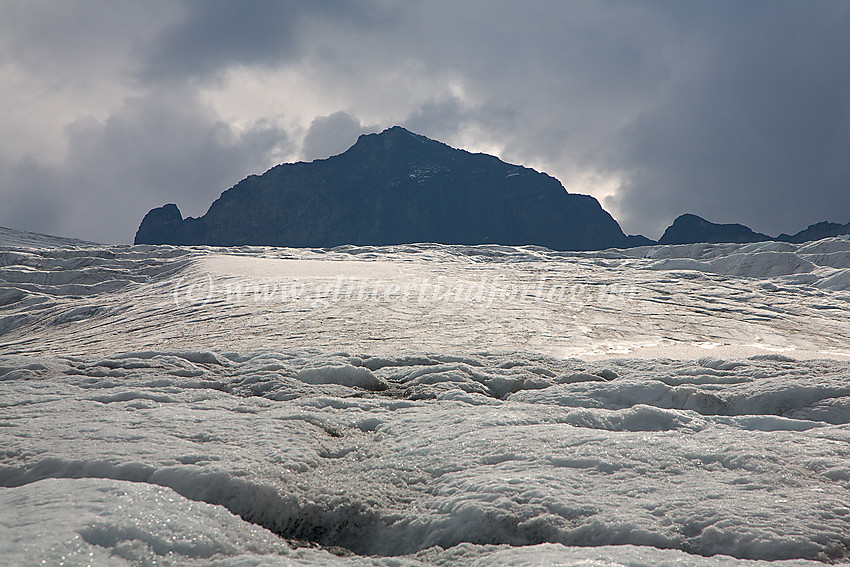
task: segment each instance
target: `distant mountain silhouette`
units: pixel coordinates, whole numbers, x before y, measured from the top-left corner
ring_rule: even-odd
[[[672,225],[667,228],[657,244],[723,243],[746,243],[773,240],[768,235],[757,233],[742,224],[718,224],[710,222],[694,214],[683,214],[675,219]]]
[[[810,225],[805,229],[793,235],[783,233],[778,236],[777,240],[795,243],[799,243],[837,236],[850,234],[850,223],[842,224],[823,221],[818,223]]]
[[[201,218],[183,218],[176,205],[170,204],[149,211],[136,233],[135,244],[214,245],[267,245],[301,247],[329,247],[346,244],[385,245],[420,242],[471,244],[539,245],[558,250],[589,250],[650,244],[654,242],[641,236],[625,236],[617,222],[591,196],[568,193],[557,179],[529,168],[508,164],[492,156],[459,150],[396,126],[377,134],[362,135],[353,146],[341,154],[326,159],[279,165],[259,176],[251,175],[223,193]]]
[[[827,222],[816,223],[793,235],[783,233],[777,237],[755,232],[741,224],[721,224],[713,223],[693,214],[683,214],[674,220],[673,224],[666,229],[662,237],[658,240],[658,244],[725,243],[745,243],[767,241],[781,241],[793,243],[799,243],[837,236],[850,233],[850,223],[842,224]]]

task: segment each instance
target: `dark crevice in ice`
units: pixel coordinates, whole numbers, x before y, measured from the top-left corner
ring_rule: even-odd
[[[46,458],[30,467],[0,467],[0,486],[10,488],[22,486],[50,478],[95,478],[146,483],[171,489],[188,499],[222,506],[246,521],[260,526],[280,536],[296,547],[320,547],[338,555],[361,554],[375,554],[369,542],[374,542],[380,533],[388,529],[389,522],[363,504],[343,496],[326,503],[308,502],[295,496],[280,494],[270,487],[254,484],[224,473],[201,473],[188,467],[173,467],[158,469],[137,463],[118,465],[106,462],[74,461]]]
[[[245,521],[262,527],[283,538],[290,546],[318,548],[340,556],[360,555],[389,556],[413,554],[434,546],[449,548],[461,544],[527,546],[545,543],[557,543],[569,546],[590,547],[605,545],[636,545],[661,549],[677,549],[693,555],[710,556],[717,551],[698,545],[704,526],[692,525],[678,538],[668,538],[660,534],[652,536],[640,530],[636,532],[612,526],[607,529],[596,522],[586,522],[596,511],[589,509],[573,517],[523,519],[509,513],[500,515],[482,510],[477,511],[490,517],[473,519],[488,526],[489,530],[464,534],[462,530],[448,529],[444,521],[435,520],[427,533],[416,527],[417,520],[401,513],[383,515],[362,502],[341,495],[325,497],[325,502],[309,501],[267,486],[259,485],[222,473],[202,473],[190,467],[171,467],[159,469],[137,463],[118,465],[105,462],[71,461],[49,458],[28,467],[0,467],[0,487],[17,487],[49,478],[97,478],[146,483],[171,489],[188,499],[222,506]],[[786,559],[808,559],[829,562],[839,561],[847,556],[847,547],[837,543],[823,554],[812,556],[802,549],[796,557],[791,552]],[[741,559],[760,559],[756,557],[734,555]]]

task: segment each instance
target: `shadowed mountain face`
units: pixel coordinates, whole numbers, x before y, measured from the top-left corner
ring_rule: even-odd
[[[773,240],[770,236],[752,231],[749,227],[739,224],[719,224],[710,222],[696,215],[690,214],[683,214],[675,219],[672,225],[667,228],[657,244],[722,243],[747,243]]]
[[[783,233],[778,236],[777,240],[795,243],[799,243],[850,234],[850,223],[842,224],[823,221],[818,223],[810,225],[805,229],[793,235]]]
[[[843,235],[850,234],[850,223],[842,224],[827,222],[816,223],[792,235],[783,233],[776,237],[756,232],[741,224],[721,224],[713,223],[693,214],[682,214],[665,231],[657,243],[665,245],[701,243],[746,243],[766,241],[781,241],[793,243],[800,243]]]
[[[363,135],[345,153],[322,160],[279,165],[260,176],[250,176],[222,194],[201,218],[184,218],[173,203],[150,211],[143,220],[135,238],[135,244],[216,245],[268,245],[302,247],[330,247],[344,244],[381,245],[421,242],[452,244],[472,244],[539,245],[558,250],[590,250],[650,243],[646,239],[625,236],[617,223],[592,196],[569,194],[557,179],[534,170],[506,163],[492,156],[459,150],[396,126],[378,134]]]

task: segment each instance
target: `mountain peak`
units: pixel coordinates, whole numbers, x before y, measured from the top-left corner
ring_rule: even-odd
[[[614,219],[590,196],[569,194],[557,179],[485,154],[474,154],[395,126],[378,133],[361,135],[353,146],[341,154],[315,162],[278,165],[260,176],[250,176],[223,193],[202,217],[182,219],[173,205],[154,210],[144,219],[135,243],[203,244],[228,246],[246,244],[303,247],[331,247],[343,244],[382,245],[427,242],[450,244],[474,244],[539,245],[562,250],[588,250],[631,245]]]
[[[425,138],[425,137],[414,133],[408,130],[403,127],[398,125],[394,125],[394,126],[387,128],[377,135],[392,136],[407,136],[412,137]]]
[[[681,215],[675,219],[672,225],[667,228],[658,243],[663,244],[687,244],[704,242],[709,243],[745,243],[771,240],[769,236],[755,232],[743,225],[735,223],[727,224],[717,224],[691,213]]]
[[[379,133],[371,134],[367,134],[383,138],[413,140],[433,142],[435,141],[422,135],[414,133],[399,125],[395,125],[384,130]]]
[[[361,150],[382,150],[388,152],[392,152],[400,150],[408,150],[421,151],[424,145],[431,145],[445,148],[449,148],[449,146],[421,135],[412,132],[400,126],[396,125],[386,129],[378,133],[362,134],[359,136],[357,142],[347,151],[352,151],[357,152]]]

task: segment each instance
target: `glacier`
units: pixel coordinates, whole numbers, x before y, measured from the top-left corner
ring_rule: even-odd
[[[0,229],[0,554],[9,565],[644,565],[815,565],[850,561],[850,239],[834,238],[809,243],[699,244],[561,253],[538,247],[415,245],[329,248],[110,246]]]

